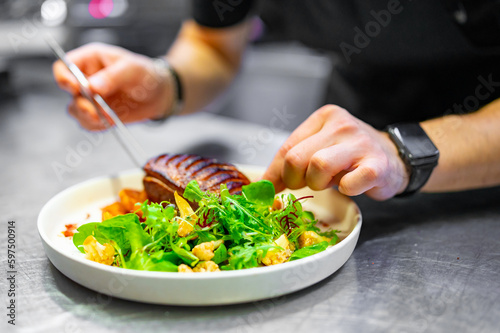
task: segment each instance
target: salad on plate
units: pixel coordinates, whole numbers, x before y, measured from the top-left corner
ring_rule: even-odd
[[[292,193],[276,195],[272,182],[262,180],[242,186],[239,194],[232,194],[225,183],[221,183],[218,192],[202,190],[197,180],[192,180],[186,185],[182,195],[175,191],[173,200],[154,202],[148,199],[146,192],[124,189],[119,192],[120,200],[102,209],[102,222],[93,222],[80,225],[73,236],[73,243],[88,259],[102,264],[137,270],[191,273],[237,270],[280,264],[310,256],[323,251],[338,241],[337,230],[321,231],[313,213],[303,209],[302,202],[312,197],[296,198]]]

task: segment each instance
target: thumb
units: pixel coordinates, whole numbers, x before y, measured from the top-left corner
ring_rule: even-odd
[[[97,72],[88,78],[90,86],[90,89],[94,92],[99,94],[104,97],[111,95],[115,93],[123,87],[128,80],[130,76],[130,70],[124,61],[118,61],[108,66]]]

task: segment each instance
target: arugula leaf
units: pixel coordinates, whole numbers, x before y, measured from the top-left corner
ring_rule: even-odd
[[[188,200],[198,202],[202,200],[206,196],[200,188],[196,180],[191,180],[186,187],[186,188],[183,194],[183,197]]]
[[[304,247],[292,253],[292,254],[289,260],[291,261],[307,257],[323,251],[328,248],[329,244],[329,242],[325,241],[312,245]]]
[[[267,253],[271,249],[275,248],[279,249],[279,247],[275,245],[265,244],[255,244],[253,247],[248,244],[244,246],[236,246],[230,249],[230,256],[228,260],[229,264],[226,266],[221,267],[221,269],[240,269],[258,267],[260,264],[262,259]]]
[[[244,223],[246,227],[252,231],[266,235],[264,234],[272,235],[272,228],[264,222],[264,219],[260,219],[257,217],[259,214],[245,198],[241,196],[229,194],[226,184],[221,184],[221,200],[225,207],[226,211],[234,216],[232,223],[233,222],[240,221]]]
[[[260,180],[260,181],[248,184],[242,187],[242,191],[247,200],[256,204],[266,206],[272,206],[274,202],[275,196],[275,190],[274,186],[271,181],[265,180]]]
[[[150,228],[163,229],[165,226],[165,224],[172,220],[175,215],[175,210],[173,206],[169,205],[164,208],[162,204],[154,203],[149,204],[146,202],[141,205],[141,210],[145,219],[145,224]]]
[[[217,264],[218,264],[227,260],[228,258],[227,249],[225,245],[223,244],[221,244],[214,252],[214,256],[211,260]]]

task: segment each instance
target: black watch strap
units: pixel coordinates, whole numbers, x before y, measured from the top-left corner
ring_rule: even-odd
[[[405,190],[401,193],[394,197],[405,197],[414,194],[420,190],[426,183],[432,173],[433,169],[434,169],[435,165],[425,165],[417,167],[410,168],[410,176],[408,184]]]
[[[396,146],[399,152],[400,157],[404,161],[409,173],[409,181],[406,189],[395,197],[401,197],[413,194],[420,190],[427,182],[434,168],[438,164],[439,151],[425,132],[418,123],[400,123],[391,125],[386,128],[390,138]]]

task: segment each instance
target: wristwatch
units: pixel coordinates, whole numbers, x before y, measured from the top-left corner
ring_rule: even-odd
[[[423,187],[429,178],[434,168],[438,163],[439,155],[439,151],[425,132],[418,123],[399,123],[387,126],[385,130],[388,132],[390,138],[398,148],[399,154],[409,171],[410,176],[408,185],[404,191],[395,197],[407,196],[415,193]]]

